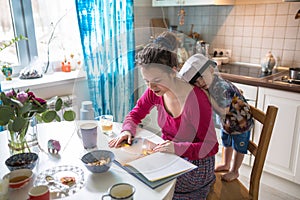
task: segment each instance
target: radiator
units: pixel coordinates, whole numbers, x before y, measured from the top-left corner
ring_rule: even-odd
[[[77,114],[76,101],[76,96],[74,95],[67,95],[63,96],[55,96],[49,99],[47,99],[47,103],[49,108],[52,109],[56,108],[55,107],[55,103],[58,98],[61,98],[63,102],[63,106],[61,111],[57,112],[61,119],[63,120],[62,115],[63,117],[63,111],[67,109],[71,109],[75,111]]]

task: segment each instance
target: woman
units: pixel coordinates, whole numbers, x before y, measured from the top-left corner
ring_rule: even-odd
[[[158,124],[161,128],[162,132],[162,137],[165,141],[152,149],[156,152],[163,152],[174,153],[184,158],[198,166],[198,168],[178,177],[177,180],[173,199],[205,199],[209,191],[211,185],[215,179],[214,171],[215,157],[214,157],[218,150],[218,144],[212,118],[212,109],[209,101],[204,91],[198,87],[194,87],[178,78],[175,70],[178,63],[176,53],[170,51],[153,43],[146,46],[137,56],[137,65],[140,67],[141,73],[148,87],[135,106],[132,110],[126,117],[123,124],[122,130],[120,135],[109,142],[109,147],[119,147],[124,140],[131,144],[132,140],[136,133],[136,127],[152,108],[156,107],[158,114]]]

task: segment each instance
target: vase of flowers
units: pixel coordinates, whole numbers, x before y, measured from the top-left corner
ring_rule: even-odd
[[[5,92],[1,92],[1,97],[2,105],[0,105],[0,126],[6,126],[8,133],[8,145],[12,154],[20,153],[28,151],[30,152],[30,148],[28,138],[28,131],[31,124],[36,122],[32,120],[36,120],[40,122],[44,122],[61,121],[58,111],[62,110],[63,106],[63,102],[61,98],[57,98],[55,104],[55,108],[50,108],[47,103],[47,101],[41,98],[36,97],[33,92],[29,91],[29,89],[25,91],[21,91],[12,89],[12,90]],[[76,116],[75,112],[71,110],[63,110],[63,116],[64,120],[69,121],[73,121]]]

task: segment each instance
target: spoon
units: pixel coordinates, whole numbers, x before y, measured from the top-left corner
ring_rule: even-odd
[[[61,193],[66,194],[64,195],[68,196],[69,188],[69,187],[56,181],[55,180],[52,176],[48,175],[45,178],[49,185],[53,185],[53,186],[61,191]]]

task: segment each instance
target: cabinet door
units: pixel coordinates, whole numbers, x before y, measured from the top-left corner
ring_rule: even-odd
[[[256,4],[262,4],[277,3],[281,3],[284,1],[282,0],[257,0],[253,1],[245,0],[236,0],[235,3],[235,5],[241,5]]]
[[[182,0],[152,0],[152,6],[155,7],[171,6],[180,6],[182,4]]]
[[[233,81],[233,83],[237,88],[241,90],[244,96],[247,100],[249,104],[255,107],[256,107],[257,95],[257,87],[255,86],[246,85],[238,83],[234,83]]]
[[[265,111],[266,111],[268,105],[274,105],[278,107],[278,111],[272,135],[267,155],[264,169],[266,171],[299,184],[300,182],[300,113],[300,94],[296,93],[260,87],[259,89],[257,107]],[[258,141],[261,127],[255,129],[255,140]]]
[[[182,0],[182,5],[189,6],[193,6],[210,5],[233,5],[235,1],[233,0]]]
[[[152,3],[152,0],[134,0],[134,6],[137,7],[151,7]]]

